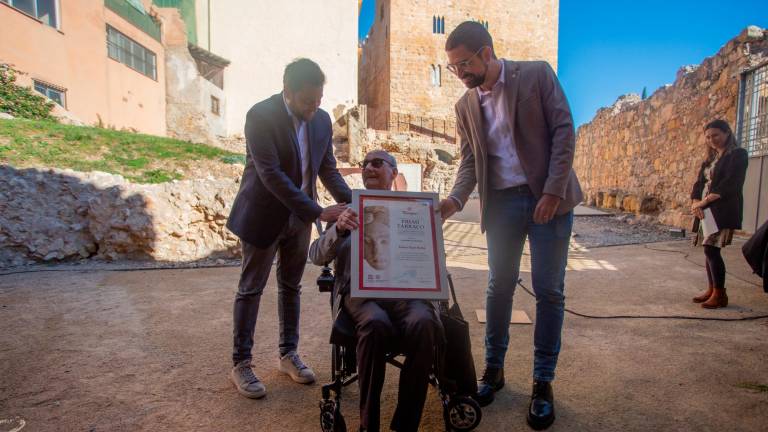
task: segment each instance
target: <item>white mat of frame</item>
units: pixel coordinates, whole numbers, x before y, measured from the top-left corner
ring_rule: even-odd
[[[532,324],[532,322],[528,315],[525,311],[513,309],[512,314],[511,320],[510,324]],[[475,311],[477,319],[479,323],[486,323],[486,310],[477,309]]]

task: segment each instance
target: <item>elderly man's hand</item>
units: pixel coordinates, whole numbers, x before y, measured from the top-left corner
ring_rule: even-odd
[[[323,222],[335,222],[339,216],[347,207],[347,203],[341,203],[324,208],[322,212],[318,218]]]
[[[336,224],[336,228],[338,232],[345,231],[350,231],[354,230],[358,228],[358,216],[354,210],[350,208],[346,208],[339,216]]]

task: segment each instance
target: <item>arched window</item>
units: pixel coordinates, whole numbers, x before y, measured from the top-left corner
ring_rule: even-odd
[[[445,32],[445,20],[444,16],[439,16],[433,15],[433,34],[444,34]]]
[[[431,86],[436,87],[441,87],[441,78],[442,66],[433,64],[430,67],[430,82]]]
[[[430,66],[430,84],[433,86],[435,86],[435,65],[433,64],[431,65]]]

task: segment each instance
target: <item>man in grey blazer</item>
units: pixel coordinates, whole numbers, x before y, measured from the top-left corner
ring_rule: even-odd
[[[481,229],[487,232],[489,275],[486,303],[487,312],[485,370],[478,389],[477,399],[482,406],[493,402],[494,392],[504,386],[504,358],[507,350],[513,296],[519,275],[521,258],[526,237],[530,243],[532,281],[537,303],[534,339],[533,391],[527,417],[528,424],[536,430],[548,428],[555,419],[552,386],[558,356],[564,313],[564,277],[573,218],[573,209],[582,199],[582,192],[572,167],[575,143],[573,121],[567,100],[550,65],[543,61],[515,62],[496,58],[491,36],[480,23],[464,21],[448,36],[446,43],[448,67],[469,89],[456,104],[457,129],[461,140],[461,161],[454,186],[448,198],[441,201],[440,208],[444,220],[462,208],[477,185],[481,207]]]
[[[239,189],[226,226],[241,239],[243,256],[241,275],[233,310],[234,338],[232,380],[239,393],[250,398],[262,398],[266,393],[266,388],[253,372],[251,365],[255,326],[262,292],[269,276],[274,258],[277,254],[278,314],[280,327],[278,368],[297,382],[307,384],[315,382],[314,372],[303,363],[298,353],[300,304],[300,283],[306,262],[312,222],[317,219],[333,223],[351,199],[351,191],[336,168],[332,145],[332,129],[329,115],[319,108],[323,92],[325,77],[318,65],[308,59],[298,59],[285,67],[283,91],[253,106],[247,114],[245,127],[246,147],[246,164]],[[317,203],[316,181],[318,177],[339,204],[322,209]]]

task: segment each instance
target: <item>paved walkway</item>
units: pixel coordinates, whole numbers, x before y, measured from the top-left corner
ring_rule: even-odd
[[[256,370],[269,389],[265,400],[252,401],[238,396],[227,379],[231,341],[231,306],[238,268],[142,271],[44,272],[0,276],[0,432],[12,418],[26,423],[25,431],[81,430],[86,431],[317,431],[319,385],[299,386],[276,372],[277,327],[275,282],[271,277],[263,299],[254,354]],[[555,391],[559,417],[552,431],[664,431],[719,430],[764,431],[768,405],[767,320],[735,322],[647,319],[589,319],[567,314]],[[768,297],[755,284],[736,247],[726,248],[730,307],[707,312],[689,301],[705,284],[701,249],[692,251],[682,242],[589,249],[573,244],[567,279],[567,307],[579,313],[594,315],[678,315],[694,317],[742,317],[768,313]],[[475,225],[450,221],[445,228],[449,268],[455,280],[461,305],[469,319],[476,365],[482,370],[484,328],[471,317],[471,310],[483,308],[486,279],[484,242]],[[533,326],[513,326],[506,366],[507,383],[494,404],[485,409],[479,431],[528,431],[524,418],[530,386]],[[301,352],[323,381],[329,380],[329,311],[327,294],[318,293],[313,283],[319,271],[309,265],[304,280]],[[422,424],[422,431],[442,431],[442,417],[436,393],[431,390]],[[394,408],[398,374],[391,368],[385,385],[382,424],[387,424]],[[345,395],[343,410],[351,431],[357,427],[357,389],[353,385]],[[535,303],[524,291],[518,291],[515,306],[535,318]],[[529,285],[530,275],[524,268],[523,282]]]

